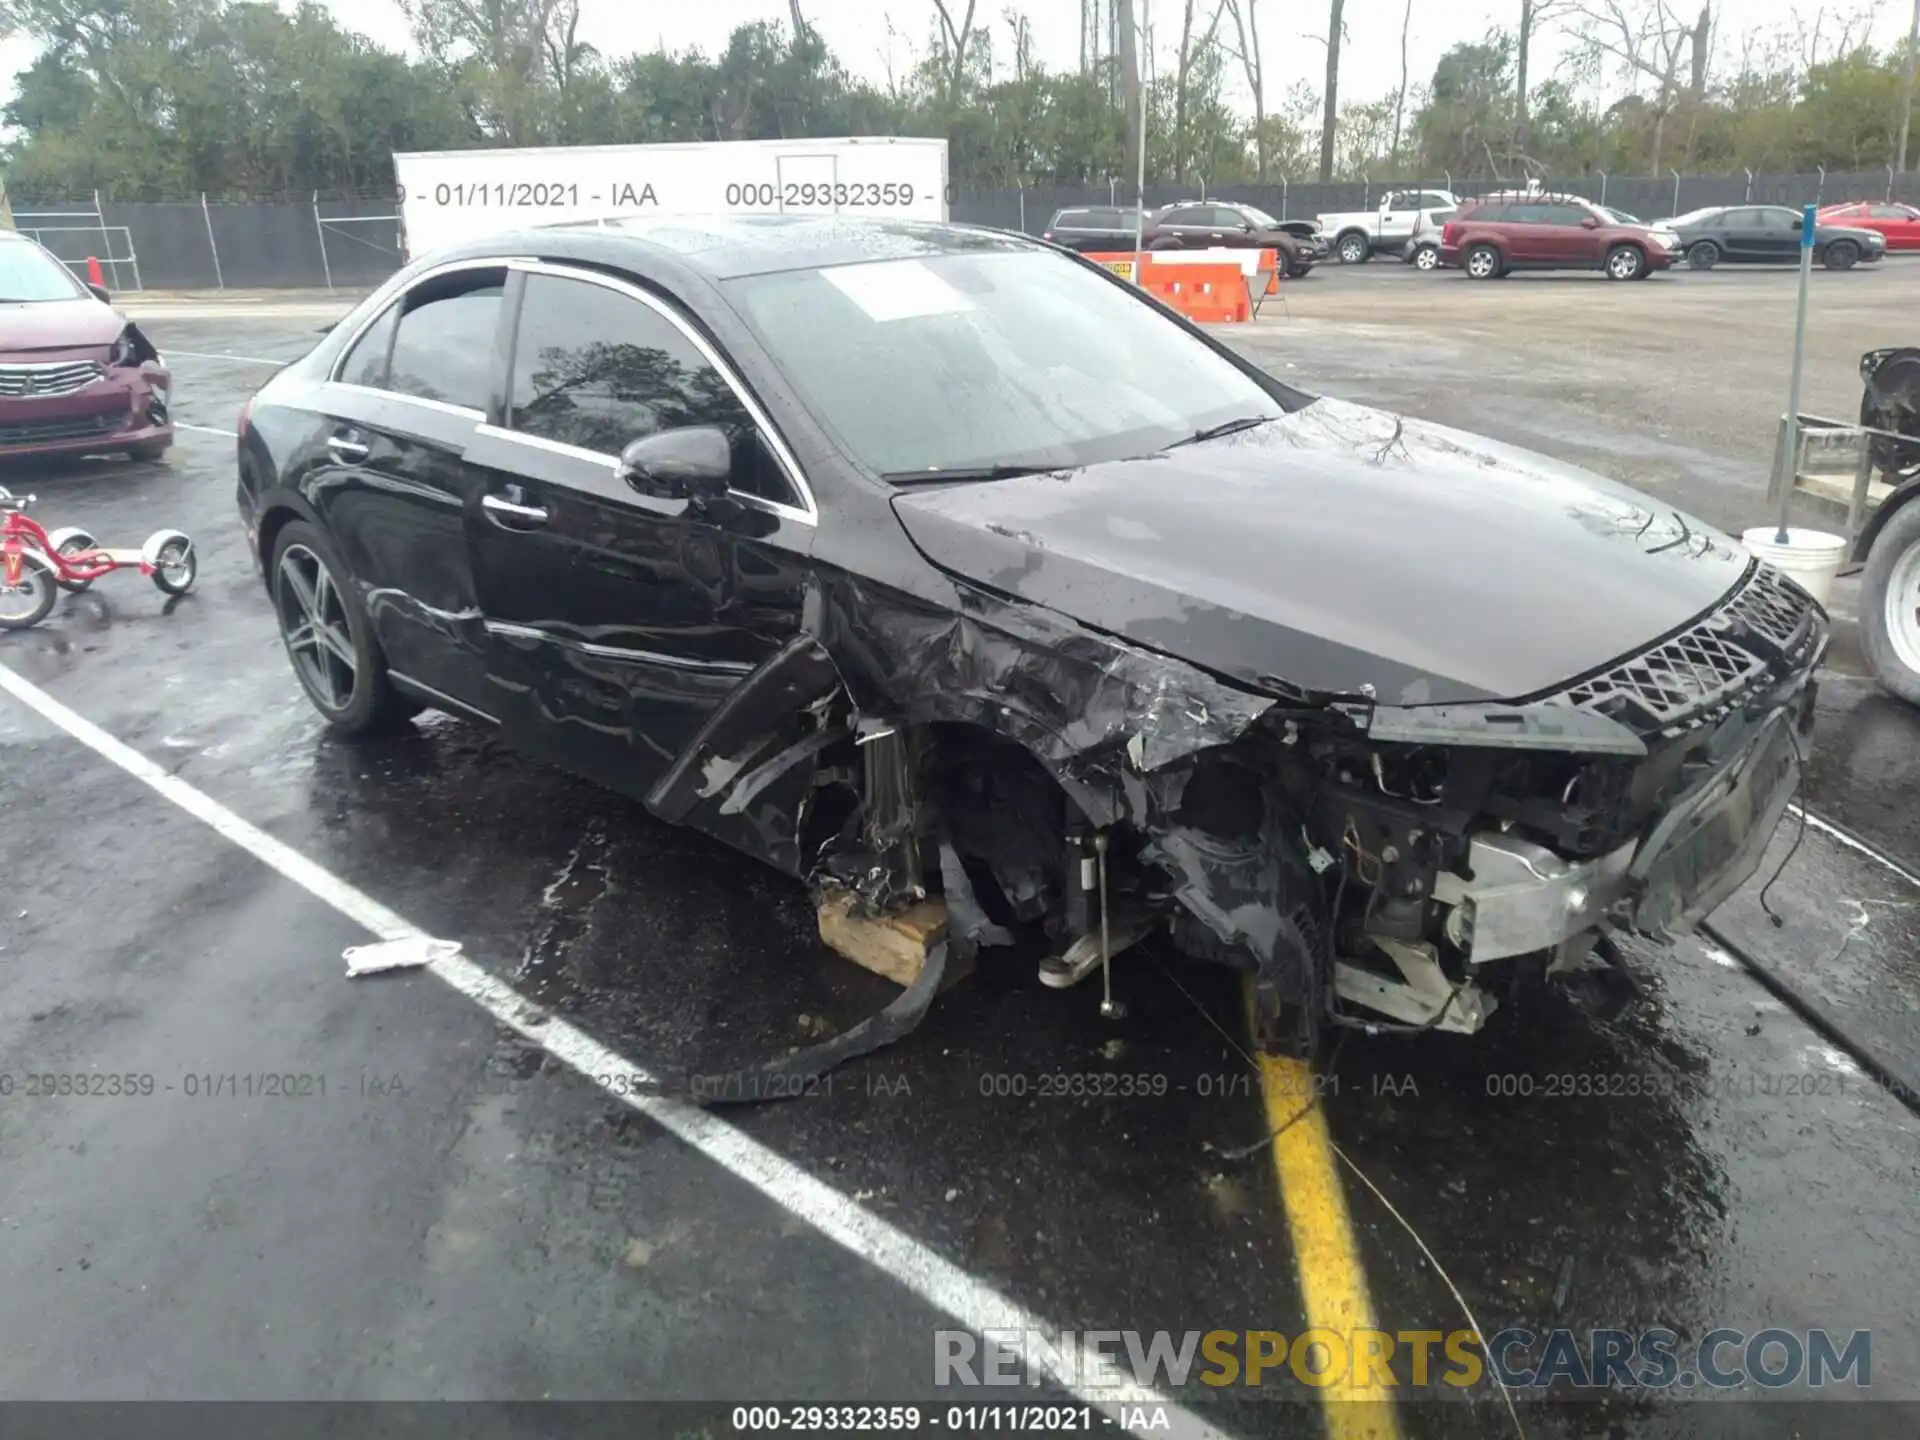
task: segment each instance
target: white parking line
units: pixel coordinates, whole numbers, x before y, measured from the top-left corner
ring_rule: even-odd
[[[199,425],[181,421],[175,421],[175,428],[224,436],[232,438],[237,436],[237,432],[229,429]]]
[[[263,365],[281,366],[292,363],[292,361],[226,353],[196,352],[166,346],[162,353],[169,356],[178,355],[194,358],[200,358],[238,361]]]
[[[1056,1335],[1054,1326],[736,1128],[701,1108],[635,1090],[652,1082],[649,1073],[514,991],[472,961],[459,956],[427,966],[437,978],[628,1106],[649,1118],[780,1206],[970,1330],[1007,1329]],[[330,907],[384,940],[421,937],[424,931],[167,771],[1,664],[0,689]],[[1225,1434],[1097,1356],[1083,1359],[1080,1375],[1047,1353],[1052,1347],[1027,1346],[1028,1366],[1120,1424],[1121,1406],[1147,1405],[1146,1426],[1204,1440],[1226,1440]],[[934,1358],[929,1334],[928,1366]]]
[[[1839,843],[1860,853],[1899,876],[1910,885],[1920,888],[1920,877],[1905,868],[1897,861],[1807,810],[1803,815],[1808,826],[1828,835]],[[1789,809],[1796,815],[1802,814],[1802,807],[1793,804]]]

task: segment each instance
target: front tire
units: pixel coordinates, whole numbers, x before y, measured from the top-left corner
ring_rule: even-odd
[[[51,570],[29,556],[23,557],[19,585],[7,586],[0,575],[0,629],[26,629],[38,624],[53,610],[60,588]]]
[[[1709,240],[1701,240],[1692,245],[1686,253],[1687,264],[1690,269],[1703,271],[1712,269],[1719,262],[1721,255],[1718,245]]]
[[[1860,623],[1863,650],[1880,684],[1891,694],[1920,707],[1920,504],[1908,503],[1890,519],[1873,544],[1861,579]]]
[[[287,524],[277,536],[270,566],[270,588],[281,636],[296,675],[312,704],[332,727],[351,736],[384,733],[400,728],[422,708],[393,689],[368,616],[347,580],[348,572],[328,538],[312,526],[298,521]]]
[[[1847,240],[1838,240],[1827,246],[1823,258],[1823,263],[1828,270],[1843,271],[1851,269],[1860,259],[1860,249],[1854,242]]]
[[[1465,256],[1463,267],[1470,278],[1477,280],[1490,280],[1498,277],[1502,271],[1501,255],[1495,247],[1483,244],[1472,247]]]
[[[1604,263],[1606,275],[1613,281],[1630,281],[1640,278],[1646,267],[1645,257],[1637,247],[1622,244],[1609,252]]]
[[[1371,244],[1367,237],[1359,232],[1348,232],[1340,237],[1336,247],[1339,259],[1344,264],[1364,264],[1371,256]]]

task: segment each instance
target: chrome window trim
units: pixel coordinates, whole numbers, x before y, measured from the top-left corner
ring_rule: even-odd
[[[419,406],[452,416],[484,423],[485,412],[479,409],[413,395],[403,392],[360,385],[352,382],[329,380],[323,383],[322,390],[344,390],[359,395],[374,397],[386,402]]]
[[[511,270],[592,284],[630,298],[653,310],[681,333],[721,375],[763,435],[794,491],[805,503],[798,507],[744,492],[729,490],[730,495],[817,529],[820,508],[800,466],[776,427],[728,361],[674,307],[636,284],[600,272],[533,259],[517,258],[502,262]],[[596,451],[586,451],[554,441],[545,444],[560,446],[563,452],[605,461],[609,458]],[[489,431],[498,430],[502,437],[527,442],[541,440],[506,428],[488,426]],[[506,419],[511,420],[511,395]],[[506,377],[510,392],[512,375]]]
[[[601,658],[636,661],[703,673],[746,675],[756,668],[751,662],[703,660],[634,648],[609,646],[578,640],[534,627],[488,620],[482,623],[489,634],[547,644],[555,644]]]
[[[346,361],[366,331],[393,307],[420,285],[445,275],[467,270],[508,269],[516,262],[514,257],[487,257],[447,261],[427,268],[401,286],[396,287],[383,304],[373,307],[366,318],[349,335],[325,377],[325,384],[342,383],[337,378]],[[401,393],[351,384],[350,388],[381,394]],[[467,407],[443,407],[459,408],[464,412]],[[418,397],[401,396],[410,400]]]

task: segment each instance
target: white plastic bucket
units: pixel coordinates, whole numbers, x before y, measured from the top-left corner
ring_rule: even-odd
[[[1828,602],[1833,583],[1845,559],[1849,544],[1843,536],[1802,528],[1788,528],[1786,545],[1777,543],[1778,527],[1770,525],[1745,531],[1742,544],[1761,560],[1774,566],[1792,578],[1824,607]]]

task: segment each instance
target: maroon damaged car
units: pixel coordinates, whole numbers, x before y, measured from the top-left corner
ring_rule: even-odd
[[[0,459],[63,454],[124,453],[137,460],[157,460],[172,444],[175,430],[169,413],[171,378],[163,358],[139,329],[109,303],[106,292],[80,283],[54,255],[24,236],[0,230]]]

